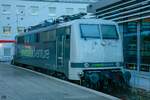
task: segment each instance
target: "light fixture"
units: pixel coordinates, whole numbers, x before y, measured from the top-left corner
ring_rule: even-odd
[[[0,42],[0,49],[3,45],[2,42],[1,44]]]

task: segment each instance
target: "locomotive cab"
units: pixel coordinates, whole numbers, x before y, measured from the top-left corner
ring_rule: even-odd
[[[74,24],[71,35],[70,56],[69,75],[69,79],[80,80],[81,80],[81,84],[85,84],[91,87],[93,87],[99,84],[103,85],[103,86],[107,84],[118,84],[121,86],[125,84],[126,84],[125,81],[124,76],[122,72],[123,64],[123,60],[122,41],[121,36],[120,36],[117,24],[111,21],[99,20],[89,20],[83,19],[85,20],[80,20],[80,22],[77,21],[76,24]],[[113,87],[115,86],[110,86]]]
[[[70,78],[71,78],[71,74],[73,78],[73,74],[76,75],[75,72],[78,73],[82,73],[81,71],[83,71],[85,69],[116,69],[120,68],[121,69],[123,65],[123,59],[122,46],[122,42],[118,31],[118,27],[115,23],[111,21],[99,20],[89,20],[83,19],[85,20],[80,20],[80,22],[76,22],[76,23],[73,27],[71,35],[70,60],[70,70],[73,70],[68,72],[70,72]],[[80,77],[76,76],[74,76],[74,80],[76,77],[77,81],[79,78]],[[79,71],[80,72],[77,72],[75,71]]]

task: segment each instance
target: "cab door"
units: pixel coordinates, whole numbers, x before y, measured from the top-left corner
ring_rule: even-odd
[[[61,70],[62,66],[63,68],[64,62],[64,45],[65,37],[62,29],[58,29],[57,32],[56,45],[56,52],[57,50],[56,54],[57,58],[56,56],[56,66],[57,64],[56,68],[57,66],[57,70]]]
[[[56,65],[58,71],[65,73],[66,77],[68,74],[68,69],[70,57],[70,33],[71,35],[70,31],[70,27],[65,27],[57,29],[57,33],[56,46],[56,52],[57,50],[56,54],[57,58],[56,59],[56,63],[57,67]]]

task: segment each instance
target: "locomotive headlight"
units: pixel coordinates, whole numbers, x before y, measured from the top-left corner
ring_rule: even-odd
[[[85,76],[84,75],[84,72],[80,72],[78,75],[81,77]]]

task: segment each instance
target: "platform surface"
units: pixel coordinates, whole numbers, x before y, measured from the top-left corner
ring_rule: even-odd
[[[13,65],[5,64],[1,64],[0,62],[0,100],[118,100],[117,98],[109,96],[99,92],[92,90],[67,82],[54,78],[50,76],[44,77],[47,75],[42,75],[34,72],[22,69]]]

